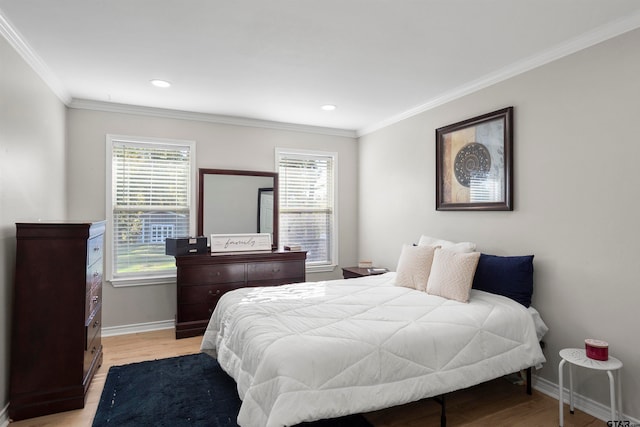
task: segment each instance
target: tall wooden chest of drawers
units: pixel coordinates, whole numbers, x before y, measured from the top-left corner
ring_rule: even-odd
[[[219,298],[226,292],[240,287],[261,286],[272,286],[305,281],[305,268],[306,252],[272,251],[274,252],[238,254],[207,254],[176,256],[177,276],[177,295],[176,338],[183,338],[203,334]]]
[[[86,393],[92,378],[102,362],[101,327],[104,221],[96,222],[55,222],[17,223],[16,265],[13,298],[12,335],[11,341],[9,415],[11,419],[17,420],[84,407]]]

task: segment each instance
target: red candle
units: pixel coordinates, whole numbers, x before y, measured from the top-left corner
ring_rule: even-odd
[[[604,341],[592,339],[586,339],[585,342],[586,355],[590,358],[596,360],[604,361],[608,360],[608,343]]]

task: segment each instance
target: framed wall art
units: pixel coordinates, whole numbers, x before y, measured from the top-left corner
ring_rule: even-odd
[[[513,185],[512,155],[513,133],[513,106],[436,129],[436,210],[478,210],[509,211],[513,210]]]

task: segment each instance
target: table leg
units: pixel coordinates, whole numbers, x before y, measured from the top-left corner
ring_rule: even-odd
[[[607,374],[609,378],[610,386],[610,392],[611,414],[611,421],[615,421],[617,420],[616,413],[617,403],[616,405],[615,381],[614,377],[611,371],[607,370]]]
[[[619,369],[617,370],[616,371],[617,391],[618,407],[618,416],[621,421],[623,419],[622,406],[622,395],[621,380],[621,376],[620,369]]]
[[[559,374],[559,427],[564,427],[563,416],[563,367],[566,362],[566,360],[562,359],[559,364],[558,372]]]
[[[573,387],[573,364],[569,363],[569,385],[570,399],[569,397],[570,403],[570,414],[574,414],[574,408]]]

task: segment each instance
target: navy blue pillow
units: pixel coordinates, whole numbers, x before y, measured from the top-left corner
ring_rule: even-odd
[[[481,254],[479,259],[474,278],[472,288],[508,297],[518,302],[526,307],[530,307],[533,290],[533,255],[523,256],[500,256]]]

